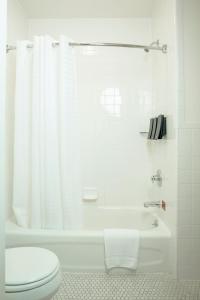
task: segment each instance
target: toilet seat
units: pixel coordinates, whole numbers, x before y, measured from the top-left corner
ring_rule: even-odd
[[[39,287],[46,284],[50,281],[58,274],[59,270],[59,263],[58,259],[56,255],[50,251],[46,249],[33,247],[21,247],[15,248],[6,249],[6,283],[5,288],[7,293],[11,293],[20,292],[31,290]]]

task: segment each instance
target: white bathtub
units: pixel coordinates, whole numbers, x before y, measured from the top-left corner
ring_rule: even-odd
[[[141,241],[140,248],[139,263],[138,272],[170,272],[169,256],[170,250],[171,235],[165,224],[159,219],[155,213],[148,209],[132,208],[99,208],[92,213],[87,211],[87,212],[82,230],[39,230],[25,229],[21,228],[11,221],[7,221],[6,236],[7,247],[24,246],[37,246],[46,248],[55,252],[59,258],[62,266],[64,270],[87,271],[96,271],[105,270],[104,263],[104,249],[103,228],[134,228],[140,230]],[[153,224],[156,219],[159,225],[156,228]]]

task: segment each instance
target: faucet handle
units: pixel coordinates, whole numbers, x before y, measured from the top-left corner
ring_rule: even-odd
[[[154,175],[152,175],[151,180],[153,184],[155,181],[156,181],[160,187],[162,185],[162,181],[161,170],[157,170],[156,174]]]

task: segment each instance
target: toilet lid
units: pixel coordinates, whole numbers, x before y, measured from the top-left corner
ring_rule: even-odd
[[[53,280],[57,275],[59,279],[60,278],[59,267],[60,266],[58,266],[53,273],[52,273],[48,276],[38,281],[33,282],[28,284],[16,285],[5,285],[5,289],[6,293],[12,293],[23,292],[35,289],[36,288],[38,288],[46,284],[52,280]],[[58,283],[58,278],[57,280]]]
[[[23,285],[28,285],[41,281],[52,276],[59,267],[59,263],[58,259],[56,255],[50,251],[46,249],[34,247],[20,247],[18,248],[12,248],[6,249],[6,286],[15,286],[15,287]]]

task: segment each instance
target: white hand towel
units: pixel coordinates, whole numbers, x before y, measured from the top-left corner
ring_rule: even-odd
[[[131,269],[135,270],[137,269],[138,259],[139,245],[140,241],[139,232],[138,230],[122,229],[105,229],[104,232],[105,254],[105,264],[108,270],[109,269],[116,267],[122,267]]]

